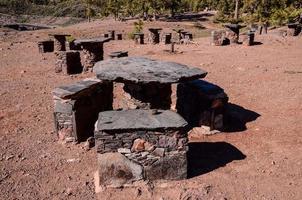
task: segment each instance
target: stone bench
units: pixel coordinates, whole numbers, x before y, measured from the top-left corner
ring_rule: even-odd
[[[228,102],[228,97],[224,90],[218,86],[208,82],[200,80],[196,80],[190,82],[178,84],[177,93],[177,102],[176,106],[178,113],[186,119],[191,127],[209,126],[211,130],[219,130],[223,129],[224,114],[226,106]]]
[[[42,53],[53,52],[54,50],[54,41],[48,40],[44,41],[42,41],[38,42],[38,48],[40,53]]]
[[[255,44],[255,32],[251,31],[247,32],[243,40],[243,44],[245,44],[247,46],[251,46]]]
[[[125,185],[131,184],[141,180],[151,181],[160,180],[178,180],[187,178],[187,158],[186,154],[188,150],[188,143],[187,134],[185,130],[187,123],[181,116],[174,112],[166,110],[128,110],[124,111],[111,111],[101,112],[95,129],[95,137],[98,161],[98,170],[95,177],[96,189],[107,187],[121,187]]]
[[[112,95],[113,88],[112,84],[98,80],[92,79],[87,79],[70,85],[62,86],[55,88],[53,92],[54,106],[54,113],[55,129],[58,136],[61,141],[70,142],[80,142],[84,141],[88,138],[94,136],[94,125],[97,120],[99,112],[112,109],[113,93]]]
[[[134,33],[134,39],[136,44],[144,44],[144,34],[142,33]]]
[[[163,37],[163,43],[166,44],[171,44],[172,42],[172,33],[165,33]]]
[[[68,75],[73,74],[77,74],[82,72],[83,70],[83,66],[82,68],[80,53],[77,51],[59,51],[55,52],[56,59],[55,66],[55,71],[56,73],[60,73],[63,72],[63,73]]]
[[[110,55],[110,58],[114,59],[113,58],[129,57],[128,56],[128,51],[119,51],[115,52],[110,53],[109,57]]]
[[[116,33],[117,39],[118,40],[122,40],[123,38],[123,34],[122,33],[118,33],[117,35]]]

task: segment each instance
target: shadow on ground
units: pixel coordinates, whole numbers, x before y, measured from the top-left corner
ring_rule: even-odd
[[[212,143],[206,142],[202,142],[200,143],[189,143],[189,150],[187,155],[188,161],[188,178],[192,178],[212,171],[218,168],[222,167],[231,162],[235,160],[242,160],[247,157],[238,149],[232,145],[228,143],[224,142],[216,142]]]
[[[183,22],[200,21],[206,21],[210,20],[207,18],[213,16],[213,14],[211,13],[205,13],[199,14],[193,13],[189,13],[187,14],[180,14],[173,16],[175,17],[170,17],[166,16],[162,18],[158,19],[161,21],[174,22]]]
[[[244,131],[247,129],[246,124],[250,122],[255,121],[258,117],[262,116],[256,112],[246,109],[240,106],[235,104],[229,103],[226,109],[226,115],[224,132],[239,132]]]

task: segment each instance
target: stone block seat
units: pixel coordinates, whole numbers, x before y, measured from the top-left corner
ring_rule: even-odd
[[[98,161],[98,170],[95,177],[96,189],[106,187],[120,187],[126,185],[132,184],[137,181],[176,180],[187,179],[187,158],[186,154],[188,149],[188,143],[187,134],[185,130],[187,123],[180,115],[172,111],[166,110],[138,110],[112,111],[106,111],[100,113],[95,129],[95,136]]]
[[[109,54],[110,58],[115,58],[128,57],[128,51],[116,51],[118,52],[113,52]]]
[[[54,41],[50,40],[44,40],[46,41],[42,41],[38,42],[38,44],[39,52],[42,53],[53,52],[54,50]]]
[[[209,82],[201,80],[197,80],[193,81],[179,84],[177,90],[177,103],[176,107],[178,113],[186,119],[191,127],[199,127],[203,125],[208,126],[213,130],[219,130],[223,129],[223,123],[225,114],[225,110],[228,102],[228,97],[224,90],[218,86]]]
[[[62,141],[70,141],[81,142],[94,135],[94,125],[97,120],[99,112],[107,110],[112,110],[112,102],[113,97],[112,92],[113,88],[112,83],[105,82],[95,79],[85,79],[85,80],[72,84],[58,87],[53,90],[54,108],[54,113],[55,129],[58,136]]]

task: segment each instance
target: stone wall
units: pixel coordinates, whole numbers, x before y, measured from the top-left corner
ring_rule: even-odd
[[[214,129],[219,130],[223,129],[224,115],[226,104],[227,106],[228,98],[223,89],[216,85],[200,80],[195,81],[190,81],[192,82],[178,84],[177,93],[177,100],[176,107],[177,111],[180,115],[186,119],[191,127],[199,127],[203,125],[208,126],[213,130]]]
[[[70,141],[70,142],[74,141],[81,142],[94,135],[94,125],[97,120],[99,112],[112,109],[112,104],[113,98],[112,93],[113,87],[111,83],[103,82],[96,80],[87,79],[77,83],[71,85],[63,86],[57,88],[53,91],[54,97],[54,113],[55,129],[58,135],[59,139],[66,142]]]
[[[187,142],[188,144],[187,135],[184,131],[163,130],[161,131],[137,131],[117,132],[103,131],[95,133],[95,136],[98,156],[99,176],[99,185],[119,187],[125,184],[129,184],[139,180],[177,180],[187,178],[187,162],[186,153],[188,149]],[[109,161],[108,158],[116,158]]]
[[[170,109],[171,105],[171,95],[172,93],[171,84],[150,83],[148,84],[138,84],[126,83],[124,84],[116,84],[114,93],[116,98],[115,97],[114,109],[166,109]]]

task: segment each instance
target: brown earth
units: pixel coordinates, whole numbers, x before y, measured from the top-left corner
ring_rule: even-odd
[[[206,79],[224,88],[230,98],[232,113],[235,123],[241,123],[242,127],[217,135],[201,138],[189,147],[195,152],[191,157],[191,179],[167,183],[159,183],[138,189],[125,188],[116,190],[108,189],[99,195],[99,199],[204,199],[302,199],[302,141],[301,136],[302,120],[302,37],[283,38],[273,33],[264,36],[256,36],[256,40],[264,44],[250,47],[235,45],[220,47],[211,46],[209,37],[197,38],[195,44],[175,46],[178,53],[170,54],[164,51],[170,46],[158,45],[149,45],[137,46],[130,40],[114,41],[105,45],[105,58],[108,59],[108,53],[117,50],[128,50],[130,56],[144,56],[158,59],[178,62],[199,67],[209,72]],[[70,33],[77,37],[97,37],[109,29],[130,32],[132,28],[132,22],[116,22],[106,20],[79,24],[64,28],[53,30],[29,32],[0,31],[0,180],[0,199],[6,200],[21,199],[95,199],[93,177],[96,170],[96,154],[94,150],[87,152],[82,148],[83,144],[66,146],[57,142],[57,137],[54,133],[52,91],[54,87],[93,76],[92,72],[73,76],[66,76],[54,73],[54,65],[55,59],[52,53],[42,55],[38,53],[37,41],[47,38],[48,32],[63,32]],[[198,31],[191,22],[148,22],[145,27],[158,26],[168,29],[182,26],[198,35]],[[206,27],[215,27],[206,23]]]

